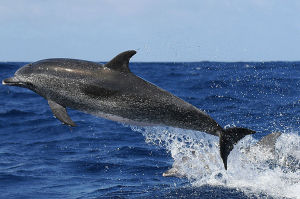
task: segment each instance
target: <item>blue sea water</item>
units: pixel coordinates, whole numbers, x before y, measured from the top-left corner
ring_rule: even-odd
[[[178,96],[206,112],[221,125],[227,127],[237,126],[250,128],[257,131],[256,135],[246,137],[236,145],[229,157],[227,171],[224,170],[218,151],[218,138],[204,133],[164,127],[151,127],[144,128],[125,125],[95,117],[75,110],[68,110],[69,114],[78,127],[72,128],[61,124],[52,114],[46,100],[33,92],[24,88],[0,86],[0,198],[203,198],[300,198],[300,62],[238,62],[232,63],[210,62],[196,62],[194,63],[131,63],[130,67],[133,73]],[[276,157],[270,157],[261,150],[243,154],[243,149],[250,147],[262,137],[274,131],[283,132],[276,144]],[[1,62],[0,67],[0,79],[11,77],[17,69],[27,63],[13,62]],[[171,167],[174,161],[179,162],[178,167],[185,178],[165,177],[161,175]],[[189,157],[189,162],[180,162],[182,157]],[[197,156],[190,155],[195,151]]]

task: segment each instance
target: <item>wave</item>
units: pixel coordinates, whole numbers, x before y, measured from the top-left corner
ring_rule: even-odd
[[[205,97],[204,101],[220,102],[225,102],[236,103],[240,103],[245,102],[241,99],[235,98],[235,97],[220,95],[212,95]]]
[[[6,184],[10,183],[14,184],[14,183],[22,181],[29,181],[29,182],[33,180],[40,179],[40,178],[32,176],[27,176],[29,175],[24,176],[18,175],[8,174],[4,173],[0,173],[0,179],[1,183],[8,183]]]
[[[5,117],[12,117],[23,116],[21,117],[25,116],[32,115],[34,114],[32,112],[28,112],[15,109],[11,109],[13,110],[8,110],[4,112],[0,112],[0,116]]]
[[[250,197],[254,195],[259,198],[262,195],[267,195],[273,197],[286,197],[297,198],[300,194],[300,137],[297,132],[284,132],[278,139],[275,146],[276,155],[272,156],[267,151],[255,149],[254,144],[258,141],[250,136],[246,137],[237,144],[229,156],[228,163],[228,170],[225,172],[219,153],[218,138],[204,133],[167,127],[148,127],[144,128],[136,127],[131,127],[135,131],[141,132],[145,137],[146,142],[157,145],[164,148],[171,154],[177,169],[181,176],[187,178],[193,187],[212,186],[221,186],[228,189],[232,188],[241,190],[242,192]],[[245,149],[251,149],[246,154]]]

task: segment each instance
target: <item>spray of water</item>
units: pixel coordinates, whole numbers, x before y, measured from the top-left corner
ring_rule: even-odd
[[[218,137],[213,136],[204,133],[167,127],[148,127],[144,128],[136,127],[132,127],[133,130],[140,132],[145,136],[146,142],[157,145],[166,149],[171,155],[174,160],[173,168],[175,168],[178,177],[185,177],[191,182],[192,186],[200,186],[204,185],[221,186],[238,189],[249,195],[258,194],[256,195],[265,194],[275,197],[281,197],[300,198],[300,136],[294,132],[285,132],[277,139],[274,152],[255,147],[256,140],[250,136],[247,136],[237,144],[229,156],[228,163],[228,170],[225,171],[219,154]]]

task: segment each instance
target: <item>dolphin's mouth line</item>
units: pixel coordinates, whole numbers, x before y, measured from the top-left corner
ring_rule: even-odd
[[[2,83],[3,85],[16,86],[23,86],[25,85],[24,82],[19,81],[17,78],[13,77],[9,78],[7,78],[3,80],[2,79]]]

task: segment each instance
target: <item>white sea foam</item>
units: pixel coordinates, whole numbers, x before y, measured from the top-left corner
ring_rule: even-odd
[[[254,147],[256,140],[250,136],[246,137],[237,144],[229,156],[228,161],[228,171],[224,170],[223,164],[219,154],[218,137],[213,136],[203,133],[173,128],[159,127],[145,127],[147,128],[132,127],[133,130],[140,132],[145,136],[146,142],[154,144],[164,148],[169,151],[176,165],[177,171],[191,181],[192,186],[213,185],[220,185],[225,187],[238,189],[249,195],[255,194],[258,196],[262,194],[274,197],[300,198],[300,137],[297,133],[287,132],[283,133],[278,139],[275,146],[275,155],[261,149]]]

